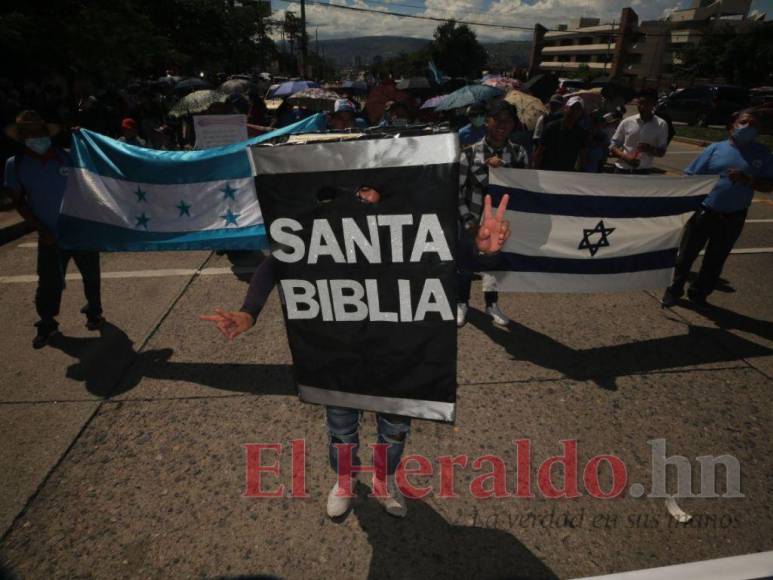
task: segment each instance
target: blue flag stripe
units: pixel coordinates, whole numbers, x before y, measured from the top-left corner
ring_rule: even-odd
[[[557,194],[549,194],[489,184],[488,189],[495,206],[506,192],[510,194],[508,210],[531,213],[599,218],[635,218],[676,215],[692,212],[698,209],[705,196],[642,197],[630,196],[592,196]]]
[[[68,236],[60,242],[69,250],[94,250],[95,240],[99,240],[98,246],[101,251],[154,251],[177,250],[251,250],[256,251],[268,248],[268,241],[264,224],[240,228],[229,228],[188,232],[156,232],[125,228],[60,214],[59,221],[60,231],[66,231]]]
[[[503,252],[500,256],[500,261],[496,270],[507,270],[521,272],[561,273],[566,274],[615,274],[667,268],[674,267],[677,253],[677,248],[668,249],[613,258],[590,258],[578,259],[531,256]]]
[[[197,183],[251,177],[253,173],[249,157],[248,147],[279,136],[296,133],[316,132],[324,129],[326,124],[324,115],[320,113],[294,124],[240,143],[198,151],[161,151],[129,145],[94,132],[83,129],[72,135],[72,156],[75,166],[86,169],[103,176],[141,183],[164,184]]]

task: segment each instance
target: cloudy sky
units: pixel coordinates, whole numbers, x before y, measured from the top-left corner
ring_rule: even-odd
[[[417,15],[520,26],[530,29],[538,22],[550,28],[580,15],[597,17],[610,22],[619,17],[622,7],[631,6],[642,19],[656,19],[666,14],[676,6],[689,6],[691,0],[317,0],[322,3],[341,4],[378,11],[386,11]],[[438,22],[367,13],[307,4],[308,31],[313,40],[316,30],[320,39],[389,35],[431,38]],[[477,26],[473,28],[481,40],[513,40],[530,38],[530,32]],[[284,10],[292,10],[299,16],[300,3],[272,0],[275,17],[281,18]],[[766,11],[773,19],[773,0],[754,0],[752,10]]]

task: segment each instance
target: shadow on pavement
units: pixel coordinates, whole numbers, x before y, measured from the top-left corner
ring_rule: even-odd
[[[718,306],[713,305],[709,308],[696,308],[688,301],[684,301],[682,305],[693,310],[715,323],[722,331],[737,330],[754,334],[766,340],[773,341],[773,322],[752,318]]]
[[[231,264],[235,277],[240,281],[250,283],[253,274],[253,270],[266,258],[262,252],[254,251],[224,251],[217,254],[221,255],[225,255],[228,260]]]
[[[290,365],[276,364],[228,364],[206,363],[178,363],[169,361],[174,351],[167,348],[137,353],[131,340],[124,331],[107,321],[97,336],[85,338],[68,337],[60,334],[50,338],[49,346],[79,360],[67,368],[66,377],[83,382],[90,393],[103,398],[113,397],[127,392],[136,386],[145,377],[169,380],[185,381],[227,391],[257,394],[296,395],[296,390]]]
[[[493,341],[505,348],[514,360],[527,361],[542,367],[555,370],[573,380],[582,381],[591,380],[604,389],[615,390],[617,377],[712,363],[736,361],[742,358],[749,358],[773,354],[773,350],[718,328],[689,325],[687,334],[639,341],[618,345],[576,350],[512,320],[506,329],[492,325],[490,318],[478,310],[469,309],[468,320]],[[725,310],[728,322],[744,319],[753,320]]]
[[[394,518],[385,513],[380,504],[373,498],[360,497],[355,502],[352,510],[373,549],[368,576],[369,580],[399,579],[403,580],[435,578],[479,578],[508,580],[527,579],[551,579],[557,577],[545,564],[511,534],[503,530],[452,525],[424,501],[409,501],[407,516],[403,519]],[[365,495],[371,491],[360,482],[357,495]]]

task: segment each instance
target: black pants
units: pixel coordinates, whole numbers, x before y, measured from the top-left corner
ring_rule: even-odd
[[[89,317],[98,316],[102,314],[100,283],[100,258],[98,252],[71,252],[63,250],[57,245],[48,245],[38,242],[37,265],[38,285],[35,297],[35,306],[40,319],[37,325],[43,327],[54,328],[58,325],[54,318],[59,314],[62,294],[65,287],[65,275],[70,258],[75,262],[82,276],[87,305],[81,311]]]
[[[457,303],[461,303],[468,304],[470,299],[472,279],[473,279],[474,273],[463,269],[457,269]],[[484,299],[486,307],[488,307],[498,302],[498,291],[486,291],[484,294]]]
[[[691,296],[706,297],[714,290],[721,274],[725,261],[742,231],[748,210],[746,209],[731,213],[720,213],[703,207],[691,217],[686,226],[681,242],[675,270],[674,280],[669,290],[676,297],[682,295],[693,263],[703,248],[708,243],[698,278],[690,287],[688,292]]]

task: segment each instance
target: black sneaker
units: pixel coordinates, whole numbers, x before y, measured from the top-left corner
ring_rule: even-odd
[[[35,337],[33,340],[32,345],[35,350],[40,349],[47,345],[51,337],[58,333],[58,327],[45,326],[39,326]]]
[[[702,294],[692,293],[688,293],[688,298],[691,303],[696,307],[701,309],[710,308],[711,306],[707,301],[706,296]]]
[[[98,330],[102,328],[105,322],[105,318],[100,315],[94,316],[87,316],[86,328],[91,331]]]
[[[670,308],[676,305],[681,297],[682,293],[677,293],[669,288],[665,292],[661,300],[661,308]]]

